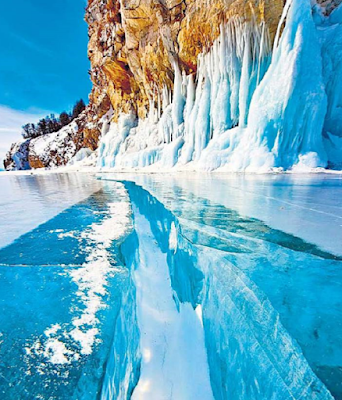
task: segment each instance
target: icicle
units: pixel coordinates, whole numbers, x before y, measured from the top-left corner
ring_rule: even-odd
[[[162,91],[162,105],[163,111],[165,110],[170,103],[169,98],[169,93],[168,89],[164,84]]]
[[[139,133],[143,137],[130,141],[138,144],[139,151],[143,151],[149,164],[154,160],[173,160],[167,164],[172,165],[176,159],[183,164],[193,161],[200,161],[210,142],[214,142],[238,124],[244,128],[248,119],[251,100],[256,89],[262,82],[270,61],[270,42],[267,28],[264,22],[259,25],[255,19],[248,22],[236,17],[220,27],[220,34],[209,51],[200,55],[198,59],[196,81],[194,75],[186,76],[185,71],[181,72],[178,64],[174,62],[174,87],[171,91],[164,85],[161,90],[156,85],[150,93],[150,106],[147,124],[149,133]],[[172,157],[163,157],[163,147],[166,143],[171,145],[164,148]]]
[[[160,91],[158,87],[157,90],[157,99],[158,115],[158,120],[160,120],[161,114],[161,100]]]
[[[178,64],[174,62],[174,70],[175,76],[174,85],[173,98],[172,109],[173,131],[173,139],[177,138],[179,131],[179,127],[183,122],[183,113],[185,101],[184,97],[182,93],[182,76]]]
[[[279,43],[275,45],[271,65],[254,94],[251,104],[247,128],[233,152],[230,162],[233,170],[266,171],[272,168],[281,168],[288,169],[297,164],[301,168],[309,168],[326,167],[327,157],[323,146],[322,129],[327,107],[327,101],[322,78],[322,58],[321,45],[317,35],[317,30],[313,22],[311,7],[309,0],[291,0],[287,2],[279,27],[287,18],[285,28],[279,41],[279,28],[277,38]],[[305,74],[297,73],[306,70]]]
[[[182,73],[182,94],[185,101],[186,101],[187,95],[188,79],[187,75],[186,74],[184,70]]]
[[[155,96],[153,92],[153,96],[151,100],[150,98],[149,105],[149,110],[148,119],[151,124],[155,124],[158,120],[158,113],[155,107]]]
[[[186,104],[184,112],[185,128],[185,136],[189,136],[189,126],[191,113],[194,105],[195,97],[195,85],[193,77],[193,75],[189,75],[187,78],[187,91]]]
[[[250,85],[250,69],[251,59],[250,55],[251,51],[250,46],[250,41],[246,34],[246,36],[242,66],[242,70],[241,74],[239,104],[240,111],[239,126],[244,127],[246,126],[247,118],[247,114],[248,100]]]
[[[293,1],[294,0],[287,0],[285,5],[283,11],[280,21],[278,25],[276,34],[274,42],[273,53],[271,54],[274,54],[278,46],[280,38],[282,27],[285,22],[287,16]]]
[[[260,48],[258,60],[258,64],[257,81],[257,85],[259,85],[260,81],[260,73],[262,60],[264,48],[265,36],[265,23],[263,20],[262,25],[262,31],[260,44]]]

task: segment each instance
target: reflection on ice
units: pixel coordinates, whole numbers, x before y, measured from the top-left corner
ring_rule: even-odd
[[[101,188],[85,200],[73,205],[0,250],[0,398],[83,399],[120,400],[165,398],[175,400],[203,399],[262,400],[321,400],[342,399],[341,281],[341,180],[333,176],[216,176],[116,175],[106,174],[90,188]]]
[[[85,174],[57,174],[39,175],[0,175],[1,198],[0,199],[0,247],[7,245],[21,235],[53,217],[74,204],[85,199],[96,191],[100,190],[100,186],[93,176]]]
[[[293,175],[274,174],[274,175],[201,174],[152,174],[117,174],[102,174],[104,178],[114,179],[133,180],[144,187],[163,202],[168,208],[172,208],[175,203],[174,198],[184,200],[182,204],[186,203],[189,193],[225,207],[229,210],[234,210],[243,217],[256,218],[272,228],[289,233],[334,254],[342,255],[342,208],[340,200],[342,196],[342,179],[340,175],[315,174]]]
[[[134,258],[134,279],[136,287],[137,305],[137,321],[140,332],[140,347],[142,351],[142,357],[140,379],[131,399],[140,400],[157,400],[169,398],[182,400],[213,399],[209,375],[209,371],[204,341],[204,335],[202,326],[195,312],[190,304],[182,304],[174,301],[175,295],[170,284],[170,273],[165,250],[161,248],[149,221],[144,215],[145,209],[139,210],[141,206],[140,201],[135,198],[147,196],[133,189],[129,191],[134,207],[135,230],[138,241],[138,246]]]
[[[166,255],[176,304],[192,304],[193,311],[201,305],[212,388],[215,398],[224,399],[272,399],[303,398],[332,399],[324,383],[338,400],[342,395],[340,370],[342,361],[341,324],[341,262],[340,257],[293,235],[274,229],[261,221],[224,206],[229,200],[237,211],[241,204],[235,202],[239,194],[239,185],[250,186],[246,193],[251,202],[248,214],[261,213],[264,198],[263,191],[276,190],[279,199],[289,206],[283,213],[294,213],[284,226],[290,232],[295,218],[303,221],[302,208],[308,203],[312,203],[308,215],[319,213],[319,199],[311,197],[313,191],[323,191],[325,197],[330,198],[330,207],[340,211],[337,198],[340,187],[339,180],[316,177],[309,181],[302,177],[296,186],[288,177],[260,177],[255,180],[246,178],[222,178],[193,179],[143,175],[131,176],[124,174],[124,181],[131,179],[141,184],[148,192],[126,183],[132,202],[148,220],[159,247]],[[329,228],[339,234],[339,226],[332,217]],[[315,222],[322,229],[316,237],[317,245],[323,237],[321,219]],[[144,248],[148,254],[154,255],[155,251]],[[135,225],[138,230],[141,223],[136,219]],[[104,175],[102,179],[108,179],[111,175]],[[222,200],[215,202],[209,198]]]

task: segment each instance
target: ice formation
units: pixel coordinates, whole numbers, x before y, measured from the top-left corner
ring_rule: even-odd
[[[185,400],[196,399],[271,400],[325,400],[340,399],[342,347],[341,326],[341,228],[341,181],[333,176],[298,177],[293,175],[209,177],[202,174],[126,174],[102,174],[86,199],[66,209],[60,208],[59,214],[0,250],[1,304],[1,357],[0,372],[8,384],[3,386],[4,398],[23,398],[27,392],[34,398],[103,399],[166,399]],[[64,174],[44,174],[50,181],[39,180],[40,191],[47,185],[53,200],[64,193],[56,184],[56,177]],[[316,236],[303,236],[297,222],[304,220],[311,231],[321,231],[312,243],[304,241]],[[335,255],[325,248],[321,236],[336,236]],[[32,176],[26,176],[27,184],[33,188]]]
[[[342,5],[332,13],[328,19],[324,18],[320,13],[318,7],[316,10],[316,16],[318,28],[318,32],[322,46],[323,70],[323,80],[328,100],[327,112],[324,123],[323,131],[324,143],[330,165],[341,170],[342,164],[342,160],[341,156],[342,148],[342,122],[341,118],[342,106],[342,17]]]
[[[176,295],[170,285],[171,279],[166,254],[159,247],[147,218],[139,213],[138,209],[135,209],[136,232],[139,242],[139,247],[136,252],[134,266],[135,266],[134,277],[136,287],[137,309],[137,321],[140,331],[140,350],[142,354],[140,378],[138,384],[133,393],[132,400],[159,400],[165,398],[195,400],[199,399],[210,400],[214,399],[211,388],[208,363],[202,323],[190,303],[182,304],[175,301]]]
[[[283,271],[283,265],[276,250],[284,251],[290,258],[293,250],[282,248],[282,240],[277,244],[246,236],[243,230],[234,235],[234,223],[240,226],[240,222],[230,218],[232,231],[227,231],[226,226],[219,228],[223,210],[216,205],[212,208],[199,198],[183,197],[185,193],[175,186],[174,190],[167,185],[161,185],[152,180],[152,186],[160,199],[167,199],[180,217],[179,219],[148,191],[134,183],[125,182],[133,206],[134,230],[121,249],[126,264],[132,274],[135,290],[133,303],[136,307],[136,323],[140,332],[125,342],[118,354],[118,347],[110,355],[109,369],[103,386],[102,399],[125,398],[121,389],[123,384],[130,386],[127,377],[127,371],[136,378],[132,399],[208,399],[212,398],[223,399],[312,399],[333,400],[331,394],[313,372],[300,347],[284,326],[282,319],[293,329],[292,317],[298,322],[299,316],[293,315],[292,300],[283,307],[281,316],[276,310],[269,298],[274,299],[274,285],[280,284],[272,279],[269,288],[263,286],[270,298],[255,283],[251,277],[254,261],[258,264],[257,270],[272,267]],[[114,362],[127,353],[129,365],[120,375],[120,364]],[[318,257],[303,253],[303,258],[298,264],[302,270],[302,261],[321,262]],[[254,260],[254,251],[271,255],[267,261]],[[124,302],[125,312],[130,317],[130,302]],[[116,335],[117,346],[121,343],[121,338]],[[289,279],[281,273],[281,279]],[[277,299],[280,305],[284,299]],[[313,304],[318,304],[313,296]]]
[[[83,264],[77,268],[71,268],[65,272],[77,287],[76,295],[84,305],[68,324],[55,324],[47,328],[44,334],[47,339],[38,338],[31,348],[26,348],[27,353],[39,355],[43,353],[47,361],[54,364],[67,364],[79,360],[80,355],[85,356],[92,354],[95,344],[99,342],[98,315],[107,306],[104,300],[109,283],[109,278],[118,271],[113,264],[111,250],[114,241],[120,239],[130,228],[130,207],[127,193],[122,184],[117,183],[113,190],[118,198],[118,202],[111,202],[107,204],[108,209],[101,212],[97,210],[97,215],[103,216],[102,220],[91,225],[82,233],[70,231],[55,232],[60,240],[71,238],[77,240],[81,249],[88,253]],[[74,341],[77,345],[72,349],[70,341]]]
[[[209,51],[199,56],[197,76],[186,75],[180,71],[178,64],[174,65],[175,76],[173,96],[165,89],[150,100],[150,116],[145,120],[139,120],[133,115],[122,114],[117,123],[111,123],[108,132],[102,137],[99,149],[98,166],[102,168],[130,169],[134,168],[167,169],[213,170],[218,169],[238,171],[268,171],[274,169],[310,169],[320,167],[339,167],[341,163],[342,129],[339,115],[341,110],[342,52],[341,28],[342,22],[342,5],[328,17],[322,15],[318,6],[313,8],[309,0],[288,0],[283,13],[273,47],[266,26],[255,21],[246,22],[234,17],[222,26],[220,35]]]

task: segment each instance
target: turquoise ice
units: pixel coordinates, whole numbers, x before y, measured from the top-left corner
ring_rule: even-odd
[[[341,348],[341,265],[342,209],[339,201],[342,190],[340,178],[332,176],[267,176],[233,177],[142,175],[105,175],[96,181],[92,176],[84,178],[93,189],[92,194],[0,249],[0,321],[1,343],[0,386],[1,398],[102,399],[246,399],[341,399]],[[43,190],[33,181],[40,178],[25,177],[31,181],[31,194]],[[21,219],[13,217],[14,224]]]

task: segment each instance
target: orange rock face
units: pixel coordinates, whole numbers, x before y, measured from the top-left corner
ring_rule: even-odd
[[[172,91],[173,85],[175,63],[188,74],[196,72],[198,55],[208,50],[219,34],[221,24],[233,18],[243,22],[252,20],[258,23],[265,22],[270,34],[271,39],[274,37],[284,4],[284,0],[129,0],[122,1],[113,0],[89,0],[85,19],[89,25],[89,41],[88,54],[92,65],[91,76],[94,85],[90,98],[91,108],[96,115],[103,115],[108,106],[108,99],[114,110],[114,121],[122,111],[127,112],[134,110],[140,118],[146,117],[151,101],[155,101],[155,93],[160,92],[165,87]]]

